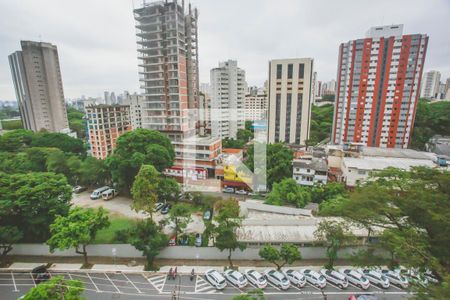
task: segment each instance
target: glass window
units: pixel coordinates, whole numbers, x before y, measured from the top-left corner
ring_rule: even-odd
[[[277,79],[281,79],[282,75],[282,66],[281,64],[277,64]]]
[[[293,64],[288,64],[288,79],[292,79],[293,71]]]
[[[304,64],[300,64],[299,67],[299,79],[303,79],[304,77]]]

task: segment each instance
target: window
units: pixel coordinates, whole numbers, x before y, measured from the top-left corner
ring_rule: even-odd
[[[282,75],[282,66],[281,64],[277,64],[277,79],[281,79]]]
[[[293,64],[288,64],[288,79],[292,79],[293,71]]]
[[[304,64],[300,64],[299,67],[299,79],[303,79],[304,77]]]

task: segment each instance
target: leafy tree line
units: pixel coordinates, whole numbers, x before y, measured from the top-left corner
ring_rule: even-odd
[[[410,144],[410,148],[420,150],[425,150],[425,145],[432,136],[437,135],[450,135],[450,102],[446,101],[431,103],[424,99],[420,99],[418,103],[416,113],[413,131]]]
[[[86,138],[85,124],[84,123],[83,119],[85,115],[85,113],[76,109],[73,107],[67,107],[67,112],[69,127],[72,131],[76,132],[78,138]]]
[[[334,105],[329,103],[328,105],[318,106],[312,106],[311,115],[311,119],[310,136],[307,141],[307,145],[315,145],[320,142],[328,138],[330,138],[333,121]]]

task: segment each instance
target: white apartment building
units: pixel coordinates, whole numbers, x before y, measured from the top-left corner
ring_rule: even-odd
[[[248,120],[253,121],[266,119],[267,117],[268,102],[267,95],[264,90],[257,90],[257,93],[248,94],[245,96],[244,111],[244,116],[246,121]]]
[[[239,68],[236,61],[229,60],[224,62],[220,62],[218,68],[212,69],[210,73],[211,87],[211,128],[212,136],[224,138],[231,138],[236,139],[238,129],[242,129],[245,127],[244,110],[245,93],[246,89],[245,71]]]
[[[134,94],[124,93],[124,105],[128,105],[130,108],[130,121],[132,129],[142,128],[142,104],[144,97],[135,93]]]
[[[421,98],[432,99],[437,99],[438,93],[439,95],[440,81],[441,75],[439,71],[431,70],[432,71],[425,72],[423,75],[421,87],[420,96]]]
[[[277,59],[269,62],[269,88],[268,92],[269,102],[269,115],[268,122],[269,124],[268,137],[268,143],[285,142],[291,144],[305,145],[305,141],[309,138],[311,109],[313,94],[312,86],[313,68],[313,58],[296,58],[294,59]]]

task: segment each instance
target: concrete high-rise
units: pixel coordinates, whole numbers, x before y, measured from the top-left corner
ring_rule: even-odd
[[[313,99],[313,59],[309,58],[298,58],[294,59],[277,59],[269,62],[269,87],[268,94],[269,96],[268,143],[285,142],[289,144],[305,145],[305,141],[309,138],[311,110]]]
[[[437,99],[438,97],[440,86],[440,81],[441,75],[439,71],[431,70],[432,71],[425,72],[423,75],[420,93],[420,97],[422,98],[431,99]]]
[[[424,34],[403,35],[403,25],[372,27],[368,32],[366,38],[354,40],[341,44],[339,50],[337,80],[336,100],[332,133],[332,143],[339,144],[352,142],[374,147],[401,148],[407,148],[409,144],[414,122],[416,108],[428,40],[428,36]]]
[[[22,121],[25,128],[36,132],[42,129],[53,132],[67,131],[69,126],[64,98],[63,86],[57,48],[56,46],[49,43],[28,41],[21,41],[21,46],[22,50],[14,52],[8,57]]]
[[[198,73],[197,10],[188,6],[187,13],[183,1],[179,4],[176,0],[144,3],[138,8],[134,9],[134,15],[136,23],[140,80],[144,98],[142,102],[142,128],[157,130],[165,133],[173,141],[181,141],[183,136],[195,134],[195,121],[189,118],[187,109],[196,109],[198,105],[198,92],[199,88]]]
[[[229,60],[224,62],[220,62],[218,68],[212,69],[210,73],[211,103],[211,129],[212,135],[216,137],[236,139],[238,129],[244,129],[245,125],[244,106],[246,86],[245,77],[245,71],[237,66],[237,61]]]

